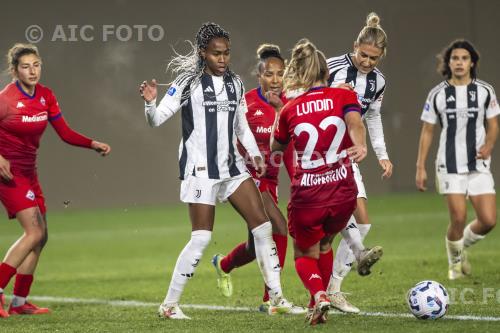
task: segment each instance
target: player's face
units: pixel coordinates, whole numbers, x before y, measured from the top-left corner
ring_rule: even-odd
[[[453,49],[450,56],[449,65],[452,75],[452,77],[457,78],[462,78],[470,76],[470,72],[474,64],[471,59],[471,56],[468,50],[460,48]]]
[[[283,79],[285,67],[283,61],[278,58],[273,57],[266,59],[265,63],[261,66],[259,75],[258,76],[259,82],[263,95],[269,91],[273,92],[278,95],[280,95],[282,91],[283,87]]]
[[[380,61],[383,54],[383,50],[373,45],[369,44],[359,44],[359,45],[355,43],[354,48],[354,52],[353,61],[357,69],[362,73],[366,74],[372,71],[377,65]]]
[[[224,74],[227,69],[230,59],[230,54],[229,41],[226,39],[221,37],[219,38],[215,38],[210,41],[206,49],[202,50],[201,53],[206,62],[206,72],[211,75],[220,76]]]
[[[15,76],[17,77],[21,84],[27,87],[33,87],[37,84],[40,79],[41,73],[41,61],[39,57],[33,54],[28,54],[20,57],[18,66],[15,70]]]

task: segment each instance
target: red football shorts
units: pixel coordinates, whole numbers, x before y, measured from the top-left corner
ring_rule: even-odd
[[[3,180],[0,183],[0,200],[7,211],[8,217],[11,219],[15,218],[17,213],[25,209],[38,206],[42,214],[46,214],[45,200],[36,174],[29,176],[23,175],[13,171],[14,178],[11,181],[7,182]]]
[[[289,226],[289,234],[294,238],[297,245],[300,249],[305,251],[318,242],[326,236],[330,236],[338,233],[345,228],[349,219],[352,215],[356,207],[356,197],[353,200],[340,204],[332,206],[317,208],[299,208],[289,205],[288,216]]]
[[[253,175],[254,182],[255,182],[258,188],[261,193],[268,192],[271,196],[276,204],[278,204],[278,180],[265,178],[257,178]]]

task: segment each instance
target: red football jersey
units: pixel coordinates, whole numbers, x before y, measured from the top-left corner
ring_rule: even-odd
[[[277,179],[281,162],[281,153],[276,153],[272,154],[270,148],[270,140],[272,128],[276,115],[276,111],[267,101],[261,92],[261,87],[250,90],[246,93],[245,97],[248,109],[246,116],[249,126],[256,140],[258,146],[267,166],[267,170],[264,178]],[[238,141],[238,149],[240,153],[245,159],[247,168],[255,177],[255,170],[250,159],[242,145]],[[282,96],[282,100],[284,104],[288,101]]]
[[[344,121],[344,115],[349,112],[361,112],[356,93],[343,89],[323,87],[325,88],[314,88],[287,103],[281,112],[278,126],[274,134],[276,141],[285,144],[292,140],[298,156],[298,165],[292,183],[292,189],[291,204],[296,207],[322,207],[341,203],[356,198],[357,190],[350,161],[346,149],[353,146]]]
[[[62,116],[56,98],[50,89],[37,83],[33,96],[26,94],[22,89],[17,81],[7,85],[0,93],[0,154],[10,162],[12,170],[34,171],[36,164],[36,155],[40,140],[49,120],[54,120]]]

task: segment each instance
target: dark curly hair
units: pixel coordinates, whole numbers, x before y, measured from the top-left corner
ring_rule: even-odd
[[[464,49],[468,51],[471,57],[471,60],[474,65],[472,67],[470,71],[471,78],[476,78],[479,62],[480,56],[478,52],[475,48],[472,43],[464,39],[459,39],[450,43],[437,57],[439,61],[438,67],[437,69],[438,73],[445,77],[445,78],[450,79],[452,75],[449,65],[450,60],[452,51],[456,49]]]

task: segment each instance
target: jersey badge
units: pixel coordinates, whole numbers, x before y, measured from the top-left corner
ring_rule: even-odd
[[[40,98],[40,103],[44,106],[46,106],[46,101],[43,96]]]
[[[26,194],[26,198],[32,201],[36,200],[35,199],[35,195],[33,191],[32,190],[28,190],[28,192]]]
[[[167,93],[168,95],[173,96],[176,92],[176,88],[172,86],[168,89]]]

